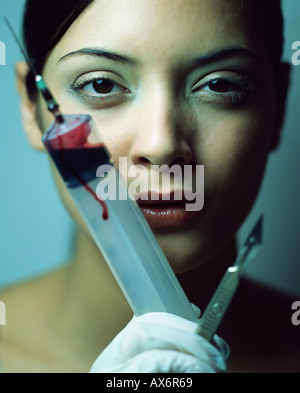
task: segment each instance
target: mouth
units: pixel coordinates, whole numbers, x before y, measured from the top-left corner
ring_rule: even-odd
[[[180,200],[175,200],[175,193],[164,195],[160,194],[155,196],[153,200],[144,195],[144,197],[139,196],[137,202],[140,207],[143,214],[151,228],[170,228],[175,227],[182,226],[192,221],[199,212],[192,212],[186,210],[186,203],[192,203],[184,199]],[[152,196],[153,199],[153,193]]]

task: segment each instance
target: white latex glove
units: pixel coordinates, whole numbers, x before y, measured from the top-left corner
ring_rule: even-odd
[[[229,347],[223,340],[215,336],[215,346],[211,344],[204,339],[194,333],[197,327],[197,323],[191,322],[174,315],[162,313],[151,313],[139,317],[135,317],[104,351],[95,362],[90,373],[220,373],[226,371],[226,361],[229,355]]]

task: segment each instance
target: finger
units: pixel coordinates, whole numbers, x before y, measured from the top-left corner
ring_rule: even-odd
[[[220,373],[225,371],[224,367],[220,367],[212,362],[203,361],[203,359],[196,358],[187,354],[164,350],[152,350],[141,354],[140,354],[122,363],[115,365],[100,364],[92,369],[90,373]]]

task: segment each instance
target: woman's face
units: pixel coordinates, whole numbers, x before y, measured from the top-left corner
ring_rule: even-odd
[[[120,157],[125,157],[129,167],[143,164],[149,173],[152,165],[174,165],[205,165],[205,207],[191,218],[188,223],[153,227],[154,233],[176,272],[187,271],[209,260],[229,242],[248,213],[258,192],[267,158],[277,130],[274,79],[267,53],[251,29],[251,21],[247,24],[242,16],[230,9],[229,2],[218,0],[96,0],[83,12],[48,57],[44,70],[45,80],[59,102],[63,113],[86,113],[92,116],[107,146],[117,163]],[[56,174],[58,187],[64,202],[77,222],[83,224],[64,186]],[[53,119],[41,101],[38,115],[44,131]]]

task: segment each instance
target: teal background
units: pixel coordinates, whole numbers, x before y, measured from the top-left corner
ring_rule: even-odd
[[[1,190],[0,197],[0,286],[5,286],[43,274],[62,265],[71,255],[74,225],[61,204],[53,183],[46,155],[31,150],[22,129],[19,111],[19,99],[15,88],[14,65],[22,56],[3,22],[3,15],[7,15],[20,34],[20,19],[22,14],[23,0],[0,0],[0,40],[6,44],[7,66],[0,66],[0,118],[1,122],[0,167]],[[265,213],[264,245],[257,258],[247,267],[246,274],[253,279],[289,293],[300,298],[300,150],[300,106],[300,67],[293,66],[292,84],[282,144],[279,150],[271,157],[262,189],[251,214],[241,229],[239,238],[243,239],[261,213]],[[284,0],[283,5],[286,22],[286,38],[285,59],[291,63],[292,52],[292,43],[300,40],[300,2],[296,0]]]

